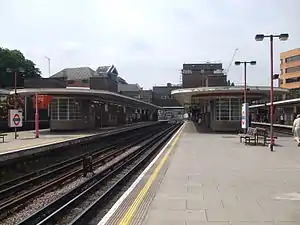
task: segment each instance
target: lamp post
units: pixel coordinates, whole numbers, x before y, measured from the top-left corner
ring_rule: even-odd
[[[48,74],[50,78],[50,61],[51,61],[50,57],[46,56],[45,57],[48,61]]]
[[[269,148],[270,146],[270,151],[273,151],[274,141],[273,123],[274,119],[273,106],[273,98],[274,100],[273,94],[274,96],[273,77],[274,73],[273,72],[273,42],[274,38],[279,38],[279,40],[284,41],[285,41],[288,39],[289,35],[287,34],[283,34],[275,35],[271,34],[271,35],[258,34],[255,36],[255,40],[258,41],[263,41],[264,38],[270,38],[270,77],[271,81],[270,94],[270,143]]]
[[[249,120],[248,117],[249,115],[247,101],[247,85],[246,81],[247,77],[247,69],[246,71],[247,64],[254,65],[256,65],[256,61],[235,61],[235,65],[239,66],[239,65],[243,64],[244,66],[244,105],[242,111],[246,110],[244,111],[245,115],[242,115],[242,120],[243,124],[245,122],[244,128],[244,133],[248,132],[247,131],[248,125],[247,125]],[[245,121],[243,119],[243,116],[245,116]]]
[[[38,95],[36,92],[35,97],[35,138],[39,138],[39,118],[38,103]]]
[[[254,65],[256,65],[256,61],[235,61],[235,65],[240,66],[238,65],[243,64],[244,66],[244,103],[247,103],[247,86],[246,81],[247,75],[246,76],[247,69],[246,71],[247,64]]]
[[[14,93],[15,95],[14,108],[17,109],[17,75],[18,71],[20,73],[24,73],[24,69],[23,68],[19,68],[15,69],[8,68],[7,67],[6,72],[11,73],[15,74],[14,75]],[[15,134],[15,139],[17,139],[17,129],[16,127],[14,128]]]
[[[278,87],[280,87],[280,79],[279,74],[274,74],[273,76],[273,80],[277,80],[278,81],[277,86]]]

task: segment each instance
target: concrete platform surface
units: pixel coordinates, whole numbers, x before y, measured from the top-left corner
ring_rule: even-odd
[[[16,151],[39,147],[56,143],[65,142],[76,139],[91,136],[112,130],[142,124],[142,122],[140,123],[130,124],[122,126],[110,127],[101,128],[92,130],[81,131],[65,132],[51,132],[47,129],[40,130],[40,138],[35,138],[35,130],[26,131],[22,131],[18,132],[18,137],[19,138],[15,139],[15,133],[13,132],[5,133],[8,134],[5,138],[5,142],[0,144],[0,155]]]
[[[270,152],[267,147],[259,146],[249,146],[239,143],[239,139],[236,135],[228,134],[215,134],[199,133],[191,122],[187,122],[179,139],[172,150],[168,158],[161,169],[145,195],[145,188],[153,177],[153,174],[157,172],[157,168],[150,170],[144,177],[139,184],[107,222],[109,224],[176,225],[201,225],[205,224],[212,225],[252,225],[256,224],[269,225],[300,225],[300,149],[291,137],[281,137],[276,141],[280,146],[276,147],[274,152]]]
[[[8,152],[30,148],[46,145],[61,142],[84,137],[96,134],[111,129],[109,130],[114,129],[114,127],[110,127],[110,128],[101,129],[87,132],[72,132],[74,133],[68,132],[69,133],[63,132],[55,133],[48,130],[41,130],[40,132],[40,136],[39,138],[35,138],[35,131],[31,130],[32,131],[24,131],[18,132],[18,137],[16,140],[14,132],[6,133],[8,134],[5,139],[4,143],[0,142],[0,154],[4,154]]]

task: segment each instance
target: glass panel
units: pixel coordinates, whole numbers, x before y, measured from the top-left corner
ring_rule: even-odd
[[[220,103],[219,99],[216,99],[215,102],[215,120],[220,120]]]
[[[58,99],[53,99],[50,106],[51,112],[50,110],[51,114],[51,120],[58,120]]]
[[[220,99],[220,120],[229,120],[229,99]]]
[[[240,120],[241,118],[241,103],[240,99],[238,99],[232,98],[231,101],[231,120]]]
[[[68,99],[59,99],[59,120],[68,120]]]
[[[81,119],[82,117],[80,110],[80,105],[78,101],[74,99],[69,99],[69,118],[70,120]]]

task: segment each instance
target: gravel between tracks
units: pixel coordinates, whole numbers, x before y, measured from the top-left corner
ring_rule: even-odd
[[[57,190],[47,193],[43,194],[39,196],[34,200],[28,203],[24,208],[17,212],[6,218],[0,222],[0,225],[12,225],[20,223],[23,220],[32,214],[41,209],[53,201],[59,198],[77,186],[81,184],[89,178],[80,177],[79,178],[72,182],[67,184],[61,188]],[[136,149],[140,147],[139,145],[138,145],[131,148],[124,153],[118,156],[107,163],[105,165],[101,166],[95,170],[94,171],[95,173],[99,173],[108,167],[117,162],[121,160],[129,154],[136,150]]]

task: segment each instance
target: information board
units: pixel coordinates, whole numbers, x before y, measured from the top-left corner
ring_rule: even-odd
[[[242,108],[241,126],[243,129],[247,129],[249,125],[249,104],[247,103],[243,103]]]
[[[13,110],[9,110],[9,116],[8,114],[9,121],[8,119],[9,125],[8,123],[9,127],[13,128],[22,127],[23,125],[23,114],[22,110],[18,110],[12,109]]]

